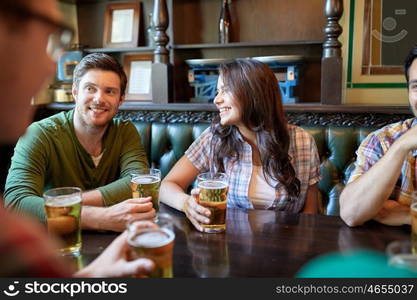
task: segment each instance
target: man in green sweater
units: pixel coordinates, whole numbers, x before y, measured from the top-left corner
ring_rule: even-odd
[[[72,91],[75,102],[75,110],[60,113],[30,125],[25,135],[20,138],[16,146],[6,183],[4,195],[6,206],[17,211],[33,215],[42,221],[46,222],[42,195],[47,189],[66,186],[77,186],[83,190],[82,228],[87,229],[121,231],[125,229],[125,222],[132,218],[151,219],[155,214],[150,198],[131,198],[130,181],[129,173],[141,167],[147,167],[147,159],[137,131],[132,123],[114,118],[120,105],[123,101],[127,82],[126,76],[121,65],[113,58],[105,54],[96,53],[85,56],[74,70],[74,81]]]

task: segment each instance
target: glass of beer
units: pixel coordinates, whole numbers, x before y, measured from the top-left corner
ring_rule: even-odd
[[[131,173],[131,183],[132,197],[135,198],[152,197],[153,207],[155,210],[157,214],[159,210],[159,191],[161,179],[161,172],[159,169],[151,168],[143,168]]]
[[[412,270],[417,271],[417,255],[412,253],[412,248],[411,243],[409,239],[405,240],[397,240],[390,243],[388,245],[386,248],[386,253],[388,256],[388,261],[389,265],[400,268],[403,268]]]
[[[224,232],[226,229],[226,206],[228,187],[228,178],[226,174],[222,173],[215,173],[210,172],[199,174],[197,178],[198,182],[198,187],[200,191],[198,202],[201,205],[209,209],[211,214],[209,215],[210,223],[208,224],[201,224],[204,232],[213,233]]]
[[[82,198],[81,193],[81,189],[77,187],[62,187],[48,190],[43,195],[45,201],[44,205],[47,219],[48,232],[58,237],[62,242],[62,246],[59,250],[62,255],[79,255],[81,247],[81,202]]]
[[[128,243],[131,249],[130,259],[147,258],[153,261],[155,265],[154,270],[149,275],[150,278],[173,278],[173,271],[172,262],[175,234],[173,230],[173,225],[171,217],[167,214],[158,214],[158,220],[154,227],[144,226],[146,221],[136,220],[129,222],[127,226],[128,234]],[[144,276],[136,276],[140,278]]]
[[[411,220],[411,230],[412,228],[411,235],[411,249],[413,254],[417,256],[417,192],[413,192],[410,206]]]

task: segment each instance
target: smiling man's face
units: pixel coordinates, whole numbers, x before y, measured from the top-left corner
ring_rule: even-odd
[[[97,69],[90,69],[80,80],[78,87],[74,87],[72,92],[76,103],[76,112],[74,118],[77,118],[80,124],[90,127],[102,127],[107,125],[116,114],[120,105],[123,100],[120,89],[120,78],[117,73],[110,71],[105,71]]]

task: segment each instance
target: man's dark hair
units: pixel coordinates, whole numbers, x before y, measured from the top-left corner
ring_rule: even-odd
[[[409,80],[409,69],[414,60],[417,58],[417,45],[410,49],[410,50],[408,55],[405,60],[404,65],[404,69],[407,82],[408,84]]]
[[[115,73],[119,76],[120,80],[120,92],[122,97],[125,93],[127,82],[127,78],[122,66],[118,63],[116,59],[106,54],[102,53],[93,53],[84,57],[76,67],[75,66],[73,81],[77,90],[81,79],[89,70],[96,69],[106,71],[111,71]]]
[[[24,22],[27,20],[29,20],[32,13],[29,0],[0,0],[0,20],[5,20],[11,23],[15,29],[21,26],[15,26]]]

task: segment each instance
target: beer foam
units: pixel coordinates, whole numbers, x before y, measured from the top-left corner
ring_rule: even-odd
[[[71,196],[61,195],[63,196],[58,196],[48,199],[45,203],[45,205],[52,207],[57,207],[70,206],[81,202],[82,198],[78,196]]]
[[[138,184],[151,184],[156,183],[160,181],[160,179],[158,176],[146,175],[142,175],[140,176],[136,176],[132,178],[132,182]]]
[[[399,267],[407,267],[416,268],[417,266],[417,258],[415,254],[409,253],[405,253],[407,254],[398,254],[390,258],[389,263],[390,264]]]
[[[202,181],[198,183],[198,187],[200,188],[209,189],[220,189],[227,188],[228,186],[228,184],[226,182],[214,180],[205,180],[207,181]]]
[[[163,230],[155,231],[145,231],[145,232],[130,239],[131,246],[138,247],[155,248],[163,246],[169,243],[173,240],[175,236],[173,232],[169,230],[165,229],[161,229]]]

